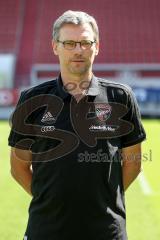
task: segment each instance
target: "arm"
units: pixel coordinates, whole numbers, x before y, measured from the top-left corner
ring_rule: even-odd
[[[140,172],[141,170],[141,144],[138,144],[128,147],[122,149],[122,162],[123,180],[124,189],[125,191],[136,178]]]
[[[16,148],[11,147],[11,155],[10,159],[11,167],[11,174],[16,181],[23,187],[25,191],[31,195],[32,195],[31,190],[31,186],[32,174],[31,165],[32,155],[31,151],[27,150],[23,150]]]

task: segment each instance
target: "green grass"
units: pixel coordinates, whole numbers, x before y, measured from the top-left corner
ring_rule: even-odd
[[[143,153],[147,153],[149,158],[149,151],[151,150],[153,158],[143,161],[143,172],[153,192],[151,195],[145,195],[140,186],[138,180],[133,183],[131,187],[127,190],[126,195],[127,224],[129,240],[159,240],[160,238],[160,165],[160,122],[157,120],[142,120],[147,133],[147,141],[143,145]],[[0,126],[0,240],[19,240],[23,238],[23,234],[27,223],[28,207],[31,198],[23,190],[10,176],[9,155],[9,147],[7,147],[7,139],[10,129],[8,123],[0,121]]]
[[[150,195],[144,195],[142,189],[141,190],[138,180],[130,187],[126,193],[126,198],[127,220],[127,225],[129,240],[160,240],[160,172],[160,120],[143,120],[144,125],[147,135],[147,140],[143,144],[143,153],[147,153],[149,157],[149,151],[151,151],[151,157],[147,161],[143,159],[143,172],[147,180],[147,181],[151,188],[153,193]]]
[[[27,214],[28,214],[27,210],[30,198],[29,195],[22,190],[15,181],[13,181],[10,174],[9,153],[9,147],[7,147],[7,140],[10,128],[7,122],[1,122],[0,120],[0,239],[3,240],[18,240],[23,239],[23,235],[27,221]]]

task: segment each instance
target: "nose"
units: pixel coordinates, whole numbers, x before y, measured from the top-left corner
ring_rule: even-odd
[[[81,52],[82,50],[80,43],[76,43],[76,47],[73,49],[76,51]]]

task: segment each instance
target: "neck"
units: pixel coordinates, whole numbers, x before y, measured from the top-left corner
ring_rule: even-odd
[[[62,71],[61,72],[61,76],[63,83],[63,84],[70,93],[71,94],[73,95],[82,94],[87,90],[90,84],[93,74],[94,73],[90,72],[83,74],[79,75],[71,74],[67,74]]]

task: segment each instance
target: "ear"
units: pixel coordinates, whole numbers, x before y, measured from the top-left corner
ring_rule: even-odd
[[[99,51],[99,42],[97,42],[96,45],[95,55],[98,55]]]
[[[57,48],[57,42],[53,40],[52,41],[52,48],[55,55],[58,55]]]

